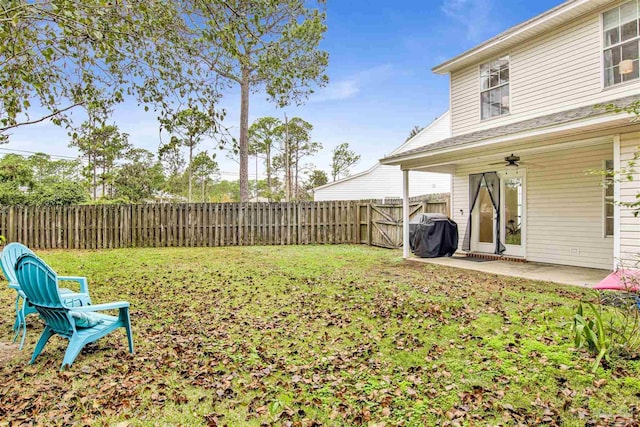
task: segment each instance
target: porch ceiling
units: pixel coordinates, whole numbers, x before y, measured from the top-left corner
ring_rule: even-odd
[[[400,153],[381,159],[381,164],[399,165],[406,170],[415,170],[427,168],[432,171],[441,166],[458,164],[478,160],[478,158],[497,161],[502,157],[518,150],[534,149],[544,147],[549,147],[562,143],[569,143],[579,138],[583,146],[586,139],[595,139],[612,135],[616,129],[638,126],[638,123],[632,122],[629,113],[610,114],[597,109],[592,105],[545,116],[449,138],[412,150]],[[619,99],[614,103],[621,107],[626,106],[633,102],[640,100],[640,94]],[[595,143],[603,143],[602,139]]]
[[[557,152],[582,147],[594,146],[613,142],[612,130],[595,132],[580,132],[580,139],[576,139],[575,134],[570,137],[563,137],[551,135],[544,138],[507,141],[486,146],[470,147],[464,150],[434,155],[427,157],[410,160],[401,164],[401,169],[428,172],[453,173],[456,167],[479,162],[485,162],[489,164],[503,161],[506,156],[513,154],[520,156],[526,162],[526,157],[539,153]],[[640,124],[625,129],[625,133],[640,129]]]

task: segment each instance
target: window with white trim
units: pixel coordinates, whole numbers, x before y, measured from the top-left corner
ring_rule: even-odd
[[[603,178],[604,182],[603,183],[604,188],[603,193],[604,201],[604,237],[613,236],[614,232],[614,181],[613,160],[605,160],[605,172]]]
[[[510,110],[509,75],[509,56],[505,56],[498,59],[482,64],[480,68],[481,106],[481,119],[483,120],[508,114]]]
[[[639,23],[640,0],[632,0],[604,13],[603,18],[603,26],[604,48],[603,57],[604,61],[604,86],[608,87],[620,83],[640,78],[639,65],[640,54],[639,50],[640,38]]]

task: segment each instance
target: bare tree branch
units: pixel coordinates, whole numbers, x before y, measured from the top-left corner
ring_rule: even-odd
[[[8,130],[28,125],[39,123],[56,116],[69,110],[82,105],[82,103],[76,103],[74,104],[62,109],[59,109],[52,113],[35,120],[18,123],[5,127],[0,128],[0,133],[4,132]]]

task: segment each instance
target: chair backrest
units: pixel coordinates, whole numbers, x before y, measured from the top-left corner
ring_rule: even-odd
[[[16,275],[16,262],[19,257],[24,254],[35,254],[27,247],[20,243],[14,242],[5,246],[0,255],[0,265],[5,277],[11,285],[17,285],[18,281]]]
[[[69,313],[69,309],[64,306],[59,292],[57,274],[43,261],[34,254],[25,253],[18,258],[16,268],[16,275],[22,291],[25,293],[30,304],[32,304],[43,318],[48,326],[55,332],[61,335],[69,337],[74,334],[75,328],[74,323]]]

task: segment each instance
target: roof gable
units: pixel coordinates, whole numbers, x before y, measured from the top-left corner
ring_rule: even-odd
[[[328,183],[317,187],[313,188],[313,191],[315,191],[330,187],[359,177],[368,174],[372,172],[380,166],[380,162],[378,162],[368,169],[364,171],[354,174],[348,176]]]
[[[440,140],[445,139],[451,136],[451,119],[450,112],[446,111],[414,136],[389,154],[392,155],[427,145]]]
[[[423,129],[420,132],[391,152],[390,156],[401,153],[421,147],[449,137],[451,134],[451,127],[450,112],[446,111]],[[377,168],[382,165],[378,162],[366,170],[320,186],[313,189],[315,191],[324,189],[374,172]]]

